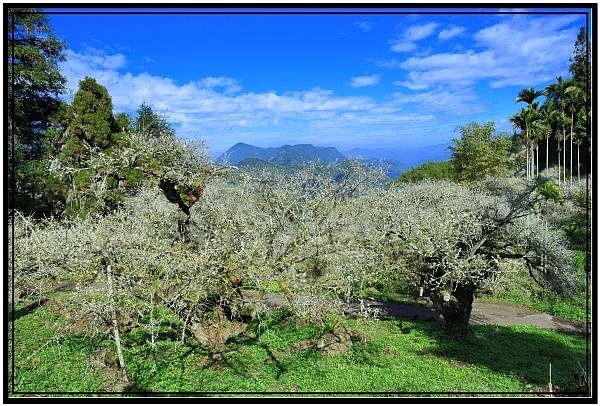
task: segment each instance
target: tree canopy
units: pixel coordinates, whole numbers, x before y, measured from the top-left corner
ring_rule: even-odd
[[[54,289],[56,280],[76,277],[82,292],[104,272],[111,286],[105,297],[122,306],[121,312],[153,312],[157,301],[175,312],[182,324],[183,335],[193,321],[196,338],[206,337],[198,328],[218,330],[229,322],[243,323],[241,316],[256,315],[265,309],[258,301],[249,312],[240,287],[253,289],[264,295],[275,284],[297,312],[311,312],[319,318],[342,300],[363,295],[365,287],[400,275],[422,286],[448,323],[468,324],[474,295],[496,282],[496,275],[523,268],[544,287],[565,295],[577,286],[571,255],[559,231],[549,219],[565,202],[559,185],[537,178],[531,180],[539,142],[562,131],[563,165],[566,169],[566,138],[584,140],[591,114],[575,80],[561,80],[544,90],[549,101],[541,111],[535,99],[543,93],[530,87],[520,91],[516,100],[528,105],[511,118],[526,148],[528,177],[503,179],[510,171],[511,138],[505,133],[496,133],[494,122],[468,124],[456,128],[461,137],[453,139],[452,158],[445,162],[430,162],[408,171],[386,189],[381,187],[382,172],[353,161],[327,167],[316,165],[281,173],[272,167],[247,170],[216,165],[207,156],[204,144],[197,145],[178,139],[172,125],[143,102],[133,118],[123,113],[115,114],[109,91],[92,77],[82,79],[70,105],[57,98],[65,83],[57,67],[64,45],[54,38],[42,13],[10,13],[10,128],[14,137],[12,166],[16,169],[14,193],[24,197],[19,208],[40,200],[77,218],[51,218],[44,224],[16,214],[14,283],[40,297]],[[581,76],[579,47],[572,68]],[[81,295],[87,306],[94,307],[93,296]],[[235,173],[226,179],[214,179],[221,173]],[[306,307],[303,297],[318,298]],[[216,344],[221,350],[227,336]]]
[[[449,161],[443,161],[439,162],[431,161],[416,167],[412,168],[402,174],[394,182],[417,182],[426,179],[438,180],[447,179],[454,179],[453,164]]]
[[[79,88],[74,97],[73,103],[70,107],[68,114],[69,124],[67,128],[67,132],[71,138],[75,137],[93,147],[104,148],[108,147],[111,143],[112,134],[118,131],[117,124],[113,116],[113,111],[112,101],[105,87],[97,83],[95,79],[87,77],[79,82]]]
[[[65,60],[64,52],[65,44],[57,39],[49,24],[48,18],[37,9],[29,8],[9,8],[7,29],[8,43],[8,145],[9,172],[8,185],[12,199],[9,199],[9,207],[31,212],[45,212],[50,209],[43,203],[53,200],[48,194],[54,186],[44,170],[44,159],[48,146],[45,137],[46,132],[53,122],[53,116],[59,113],[61,106],[60,96],[64,91],[66,80],[58,69],[58,62]]]
[[[575,82],[578,86],[589,94],[591,90],[591,45],[588,40],[588,34],[585,27],[581,27],[576,40],[572,58],[570,59],[571,63],[569,67],[569,72],[572,75]]]
[[[132,124],[132,130],[141,134],[148,138],[155,138],[161,136],[175,136],[175,132],[171,124],[168,123],[166,119],[153,111],[150,105],[145,102],[143,102],[139,107],[137,111],[137,116]]]
[[[461,138],[453,138],[454,146],[450,147],[453,153],[451,159],[457,181],[474,181],[489,176],[497,176],[507,174],[509,163],[509,153],[511,145],[511,140],[507,134],[501,134],[495,135],[495,126],[493,122],[489,122],[483,125],[473,122],[465,126],[459,126],[458,129],[461,134]]]

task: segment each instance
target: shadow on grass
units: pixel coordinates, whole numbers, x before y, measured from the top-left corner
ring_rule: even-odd
[[[227,341],[225,348],[220,351],[202,347],[193,334],[187,335],[185,343],[181,343],[181,331],[171,326],[162,330],[154,339],[160,346],[159,350],[147,344],[152,341],[152,337],[149,331],[143,327],[137,328],[122,336],[125,348],[135,348],[135,356],[159,364],[164,363],[165,357],[173,357],[173,361],[181,365],[181,376],[186,375],[188,368],[214,369],[219,370],[225,368],[246,381],[251,378],[253,365],[252,361],[243,357],[242,347],[253,347],[260,348],[265,352],[264,362],[274,366],[277,379],[288,371],[267,343],[262,342],[260,338],[268,329],[274,329],[290,315],[289,311],[278,311],[262,319],[249,320],[248,327],[244,333]],[[197,356],[200,361],[194,366],[189,364],[188,359]],[[144,388],[135,388],[131,388],[135,392]]]
[[[421,355],[434,356],[453,360],[457,365],[468,364],[480,366],[501,374],[514,376],[534,388],[547,388],[550,381],[564,392],[580,396],[588,396],[587,389],[582,383],[585,379],[586,359],[590,358],[586,351],[585,338],[577,336],[554,332],[534,327],[483,325],[471,325],[464,329],[458,330],[441,323],[412,323],[408,327],[406,322],[402,324],[405,330],[415,329],[436,339],[434,349],[423,350]]]
[[[137,382],[131,382],[124,387],[122,391],[123,395],[128,396],[126,395],[145,396],[158,396],[160,395],[154,394],[152,390],[141,385]]]
[[[256,346],[262,348],[265,352],[268,359],[276,368],[276,379],[279,379],[283,374],[287,372],[287,368],[283,365],[267,343],[260,341],[261,335],[270,328],[276,328],[287,318],[292,314],[287,310],[285,310],[276,311],[267,318],[259,321],[255,320],[250,320],[246,333],[231,340],[229,347],[231,348],[232,343],[234,347],[243,346]],[[236,371],[239,375],[245,376],[247,374],[238,368]],[[233,365],[229,364],[228,366],[233,368]],[[245,368],[247,366],[241,366]]]
[[[13,305],[10,303],[7,309],[8,315],[8,322],[11,322],[29,314],[33,312],[37,309],[44,305],[49,299],[45,298],[40,300],[33,302],[23,307],[14,306],[14,312],[13,309]]]

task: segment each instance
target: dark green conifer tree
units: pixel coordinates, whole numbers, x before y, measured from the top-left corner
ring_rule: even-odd
[[[6,139],[8,156],[8,206],[31,214],[42,215],[51,213],[56,209],[54,191],[57,185],[57,179],[50,176],[47,170],[48,163],[45,159],[49,149],[48,131],[52,126],[55,116],[60,114],[61,105],[60,96],[64,91],[66,80],[59,71],[58,62],[65,59],[64,52],[65,44],[56,37],[51,28],[47,17],[35,8],[12,8],[8,9],[7,35],[8,43],[8,63],[7,67],[8,81],[7,95],[8,107],[8,130]]]

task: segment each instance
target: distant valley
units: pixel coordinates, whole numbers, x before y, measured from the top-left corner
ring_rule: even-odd
[[[311,161],[319,160],[324,163],[332,163],[350,158],[357,158],[371,164],[382,164],[389,167],[388,176],[393,179],[409,169],[430,161],[445,161],[451,157],[451,153],[448,147],[452,145],[452,143],[440,144],[417,148],[390,148],[360,149],[356,148],[342,153],[335,147],[321,147],[310,144],[286,145],[278,147],[263,148],[244,143],[237,143],[217,158],[217,163],[226,163],[238,166],[260,166],[264,167],[277,166],[301,166]]]
[[[403,147],[393,148],[376,148],[372,149],[356,148],[343,153],[349,158],[358,158],[373,162],[380,161],[390,166],[388,173],[389,178],[395,178],[399,176],[404,172],[412,168],[430,161],[445,161],[451,158],[451,153],[449,147],[453,145],[452,143],[438,144],[421,147],[407,148]]]

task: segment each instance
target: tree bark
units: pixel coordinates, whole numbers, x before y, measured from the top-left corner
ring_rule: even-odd
[[[573,172],[572,168],[573,164],[573,126],[574,114],[572,109],[571,114],[571,121],[570,142],[570,185],[572,185],[573,177]]]
[[[529,182],[529,134],[527,135],[527,139],[525,142],[525,170],[527,181],[528,184]]]
[[[129,382],[126,370],[126,366],[122,350],[118,322],[116,312],[114,296],[114,292],[112,272],[112,268],[110,264],[108,264],[107,269],[107,279],[109,294],[109,300],[114,339],[115,341],[118,359],[122,370],[123,378],[124,382]]]
[[[563,128],[563,181],[566,185],[566,135],[564,127]]]
[[[580,146],[581,142],[578,142],[577,145],[577,166],[578,178],[578,182],[580,182]]]
[[[190,211],[188,207],[184,206],[179,206],[178,231],[181,237],[183,242],[190,242],[190,232],[189,227],[190,215]]]
[[[546,140],[546,176],[548,176],[549,172],[549,161],[548,157],[549,147],[549,138],[547,135]]]
[[[463,326],[467,326],[470,319],[474,298],[474,294],[476,290],[475,286],[458,284],[450,294],[449,298],[446,296],[449,300],[445,300],[443,293],[438,291],[435,292],[431,292],[430,297],[435,307],[444,318],[445,322],[451,325]]]
[[[561,177],[560,179],[561,174],[560,153],[560,141],[557,137],[557,154],[558,172],[558,184],[560,187],[561,183]]]
[[[539,144],[536,144],[536,159],[535,168],[536,176],[539,175]]]
[[[183,241],[186,242],[190,241],[190,232],[189,228],[190,214],[190,207],[192,203],[187,204],[182,198],[177,187],[177,184],[171,179],[164,178],[159,181],[159,187],[167,199],[172,203],[177,205],[179,210],[178,227],[178,231]]]

